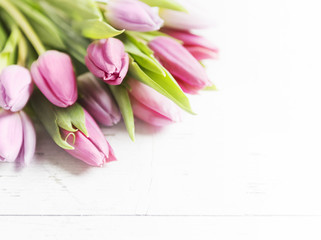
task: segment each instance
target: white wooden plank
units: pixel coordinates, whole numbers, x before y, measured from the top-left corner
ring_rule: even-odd
[[[33,239],[52,240],[56,239],[63,240],[72,238],[82,240],[93,239],[98,240],[103,239],[124,240],[122,239],[141,240],[183,239],[226,240],[234,239],[243,240],[298,239],[320,240],[321,234],[319,227],[321,222],[321,218],[309,217],[298,217],[294,218],[284,217],[272,217],[268,218],[262,217],[210,217],[206,218],[198,217],[109,217],[8,217],[0,217],[1,228],[1,236],[6,239]]]

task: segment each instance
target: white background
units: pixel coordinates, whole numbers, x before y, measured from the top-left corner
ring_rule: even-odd
[[[215,20],[216,29],[202,32],[221,48],[220,61],[207,63],[209,75],[219,88],[219,92],[206,92],[191,98],[197,117],[186,116],[184,122],[159,130],[137,121],[137,143],[131,143],[122,124],[112,129],[103,130],[117,154],[119,161],[102,168],[92,168],[68,156],[51,141],[43,130],[39,129],[37,154],[34,163],[25,169],[17,169],[11,164],[0,164],[0,234],[11,239],[119,239],[245,239],[249,240],[292,239],[320,239],[321,209],[321,93],[321,18],[319,1],[307,0],[243,0],[194,0]]]

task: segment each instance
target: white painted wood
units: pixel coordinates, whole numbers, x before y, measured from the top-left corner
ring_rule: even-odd
[[[221,59],[214,63],[207,63],[209,74],[219,88],[219,92],[206,92],[191,98],[197,116],[186,116],[184,122],[160,130],[137,121],[137,142],[132,144],[127,136],[123,124],[104,132],[117,153],[118,161],[103,168],[92,168],[70,157],[55,146],[39,126],[36,160],[27,168],[17,169],[11,164],[0,164],[0,217],[0,230],[18,237],[29,236],[33,239],[63,239],[72,231],[78,239],[97,239],[110,236],[114,239],[172,239],[188,236],[208,239],[320,239],[321,193],[321,151],[321,117],[320,113],[321,97],[321,64],[320,5],[318,1],[258,0],[227,0],[221,1],[199,0],[198,5],[212,4],[207,9],[217,21],[217,30],[203,32],[221,47]],[[137,217],[137,215],[160,216],[165,217]],[[16,226],[22,231],[14,231]]]

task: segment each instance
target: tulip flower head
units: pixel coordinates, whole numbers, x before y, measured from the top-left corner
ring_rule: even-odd
[[[77,91],[76,79],[71,59],[67,54],[52,50],[50,50],[41,55],[36,62],[33,63],[31,67],[31,74],[34,81],[37,86],[50,102],[59,107],[65,108],[74,104],[77,99],[78,94]]]
[[[119,40],[114,38],[110,38],[93,42],[89,46],[87,50],[87,56],[85,57],[85,61],[88,68],[96,77],[101,78],[105,82],[111,85],[117,85],[121,84],[128,71],[129,63],[129,56],[125,51],[123,43]]]
[[[0,75],[0,105],[3,109],[8,110],[15,112],[19,111],[24,108],[24,107],[28,101],[33,90],[33,86],[31,78],[29,71],[25,68],[17,65],[12,65],[3,69]]]
[[[205,70],[202,66],[182,45],[172,38],[166,37],[160,36],[162,37],[157,37],[153,40],[149,42],[149,47],[153,50],[156,57],[160,62],[174,77],[184,92],[188,93],[195,94],[200,90],[206,87],[212,85],[208,78]]]
[[[34,155],[36,143],[36,136],[34,128],[30,119],[25,113],[21,111],[17,113],[13,113],[9,111],[2,110],[0,113],[0,161],[9,162],[15,162],[28,164],[32,159]]]
[[[160,17],[164,20],[164,25],[165,27],[183,30],[202,29],[210,27],[212,25],[209,20],[204,18],[204,16],[198,13],[192,9],[188,13],[184,12],[167,9],[161,9],[160,14],[159,12]]]
[[[163,20],[159,17],[158,12],[158,7],[151,7],[144,3],[140,1],[136,0],[112,0],[108,2],[105,15],[107,20],[110,24],[116,28],[128,30],[133,31],[142,32],[155,31],[160,29],[163,24]]]
[[[177,122],[181,120],[181,111],[179,107],[173,102],[150,87],[132,78],[127,81],[131,88],[130,92],[129,92],[133,110],[135,117],[136,117],[152,125],[157,126],[164,126],[174,122]]]
[[[219,51],[219,49],[213,44],[205,38],[201,36],[193,34],[188,31],[184,31],[173,29],[165,28],[161,31],[183,42],[183,46],[199,61],[207,59],[216,59],[218,55]]]
[[[121,119],[121,114],[109,90],[100,84],[91,73],[87,73],[82,75],[78,78],[80,97],[79,101],[84,108],[100,123],[106,126],[112,126],[118,123]]]
[[[113,150],[109,144],[101,131],[99,127],[94,120],[87,111],[85,111],[86,127],[89,137],[79,130],[75,132],[70,132],[64,129],[60,129],[62,137],[71,145],[75,148],[72,150],[64,150],[74,157],[79,159],[92,166],[100,167],[104,165],[104,163],[114,161],[116,160]]]

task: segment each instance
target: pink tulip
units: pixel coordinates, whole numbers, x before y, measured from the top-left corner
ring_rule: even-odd
[[[195,57],[198,61],[208,59],[216,59],[218,55],[219,51],[219,49],[209,41],[205,38],[201,36],[193,34],[188,31],[184,31],[173,29],[165,28],[161,31],[183,42],[183,46]]]
[[[29,99],[33,89],[33,85],[29,71],[25,68],[17,65],[12,65],[7,67],[1,72],[0,77],[0,105],[3,109],[8,110],[15,112],[19,111],[24,108]]]
[[[92,117],[85,110],[85,116],[86,122],[85,122],[89,137],[86,137],[84,133],[79,130],[77,132],[73,133],[63,129],[61,129],[61,135],[68,143],[74,147],[74,150],[65,150],[72,156],[79,159],[92,166],[100,167],[104,165],[104,163],[109,162],[116,160],[113,150],[109,144],[98,126]]]
[[[155,39],[149,42],[149,47],[153,50],[156,57],[160,62],[174,77],[184,92],[188,93],[195,94],[200,90],[211,84],[206,74],[205,70],[197,60],[180,44],[175,40],[171,38],[167,37],[156,37]]]
[[[46,52],[39,57],[37,61],[32,64],[31,69],[31,74],[34,81],[37,86],[50,102],[59,107],[63,107],[64,108],[73,105],[77,99],[77,90],[76,79],[71,59],[67,54],[52,50]]]
[[[181,111],[177,105],[167,98],[159,93],[155,90],[148,86],[138,81],[130,78],[127,82],[131,88],[130,92],[129,92],[133,110],[135,117],[136,117],[152,125],[157,126],[162,126],[167,125],[171,123],[181,121]]]
[[[212,25],[209,20],[204,18],[205,17],[197,13],[192,9],[189,13],[178,11],[167,9],[162,9],[159,14],[160,16],[164,21],[164,26],[166,27],[183,30],[200,29],[208,28]]]
[[[91,73],[86,74],[82,75],[78,78],[78,82],[80,97],[79,101],[86,110],[94,117],[96,121],[106,126],[112,126],[118,123],[121,119],[121,114],[109,90],[99,84],[99,83]]]
[[[129,55],[125,52],[123,43],[119,40],[114,38],[110,38],[93,42],[89,46],[87,50],[87,56],[85,57],[85,61],[88,68],[96,77],[100,78],[107,83],[111,85],[117,85],[121,84],[128,71],[129,63]]]
[[[163,23],[163,20],[159,17],[158,12],[158,8],[154,7],[151,7],[144,3],[137,0],[111,0],[107,5],[106,13],[105,14],[107,21],[113,26],[119,29],[122,29],[139,32],[143,32],[154,31],[159,30]]]
[[[34,128],[31,121],[27,115],[24,112],[14,113],[4,110],[0,112],[0,161],[11,162],[17,161],[16,162],[28,164],[32,159],[34,155],[36,143],[36,136]]]

